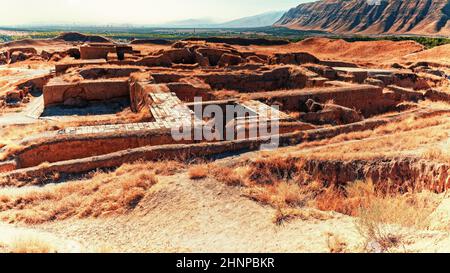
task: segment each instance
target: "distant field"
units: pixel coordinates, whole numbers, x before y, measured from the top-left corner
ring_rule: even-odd
[[[27,38],[38,39],[52,38],[57,36],[63,32],[73,31],[91,34],[101,35],[119,41],[130,41],[136,39],[159,39],[176,40],[194,37],[201,38],[221,36],[219,37],[232,37],[278,39],[284,39],[292,42],[296,42],[312,36],[325,36],[337,39],[343,39],[347,41],[363,41],[386,40],[400,41],[405,40],[413,40],[423,45],[428,49],[438,46],[450,43],[450,38],[438,37],[402,36],[338,36],[319,31],[305,31],[274,27],[248,28],[212,29],[198,28],[152,28],[112,27],[37,27],[16,29],[14,28],[0,28],[0,42],[4,42]]]
[[[286,39],[294,41],[303,39],[307,37],[327,34],[323,32],[313,31],[301,31],[282,28],[265,27],[261,28],[225,29],[205,29],[183,28],[137,28],[113,27],[109,28],[105,27],[67,27],[63,28],[53,27],[37,27],[33,28],[16,30],[10,29],[0,29],[0,40],[8,41],[26,38],[31,38],[35,39],[50,38],[54,37],[63,32],[74,31],[90,34],[102,35],[109,38],[122,41],[129,41],[135,39],[163,39],[174,40],[192,37],[198,37],[202,38],[215,36],[232,37],[236,36],[250,38],[282,39]],[[5,31],[5,35],[2,35],[2,31]]]

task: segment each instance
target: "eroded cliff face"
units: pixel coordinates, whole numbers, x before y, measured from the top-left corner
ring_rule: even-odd
[[[401,192],[406,192],[412,189],[428,189],[439,193],[448,189],[450,185],[450,171],[449,164],[444,162],[437,162],[424,159],[403,157],[405,158],[391,158],[367,160],[354,160],[350,161],[330,160],[307,160],[304,165],[304,169],[312,178],[329,184],[340,185],[359,180],[365,181],[370,180],[379,188],[385,190],[389,189]]]
[[[302,4],[288,11],[275,25],[297,29],[306,30],[319,30],[342,34],[354,33],[365,34],[438,34],[445,35],[450,34],[450,23],[448,22],[450,15],[450,1],[446,0],[323,0],[310,3]]]

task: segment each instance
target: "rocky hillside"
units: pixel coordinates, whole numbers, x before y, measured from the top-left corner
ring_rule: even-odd
[[[288,11],[275,25],[297,29],[306,30],[321,30],[341,34],[357,33],[360,34],[413,34],[446,35],[450,34],[450,23],[448,22],[450,15],[450,0],[322,0],[314,2],[303,4]]]

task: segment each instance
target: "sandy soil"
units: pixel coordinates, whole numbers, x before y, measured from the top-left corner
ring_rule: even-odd
[[[211,179],[191,181],[185,173],[169,177],[159,177],[159,182],[133,212],[122,216],[93,219],[75,219],[57,222],[51,222],[41,225],[15,228],[11,226],[2,226],[12,234],[33,234],[42,240],[52,239],[60,251],[67,252],[75,251],[86,252],[96,251],[115,252],[278,252],[322,252],[327,253],[331,251],[330,241],[336,241],[344,246],[344,252],[361,251],[364,239],[357,229],[355,218],[336,213],[328,213],[329,219],[294,219],[279,226],[272,222],[276,211],[271,207],[262,205],[243,196],[240,188],[225,186],[219,182]],[[450,234],[444,230],[414,231],[407,230],[404,246],[390,251],[407,252],[450,252]],[[446,202],[437,218],[448,217],[450,205]],[[8,240],[0,235],[0,244],[8,245]],[[8,251],[7,247],[2,251]]]

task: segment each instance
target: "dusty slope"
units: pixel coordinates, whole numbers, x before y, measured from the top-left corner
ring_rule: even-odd
[[[25,39],[13,41],[5,43],[0,43],[0,50],[3,51],[10,48],[21,47],[32,47],[36,49],[39,54],[42,50],[51,51],[61,51],[73,47],[75,43],[93,42],[96,43],[110,43],[110,40],[101,36],[95,35],[87,35],[75,32],[66,32],[68,33],[63,33],[56,37],[51,39]]]
[[[436,47],[423,51],[406,55],[401,58],[402,61],[425,61],[444,65],[445,66],[450,66],[450,45],[444,45]]]
[[[86,245],[102,248],[106,246],[115,251],[174,252],[178,251],[201,252],[328,252],[326,232],[340,235],[354,248],[358,243],[358,234],[350,217],[337,214],[329,220],[323,221],[311,219],[306,221],[296,220],[277,227],[272,221],[275,211],[270,207],[264,206],[241,196],[241,189],[228,187],[219,182],[210,179],[198,181],[189,180],[186,174],[164,178],[151,189],[151,193],[140,203],[138,208],[130,214],[112,218],[101,219],[73,220],[50,223],[36,227],[66,238],[80,241]]]
[[[275,25],[304,30],[319,30],[342,34],[354,33],[369,34],[436,34],[447,35],[450,31],[450,24],[448,24],[448,20],[450,13],[450,6],[447,0],[418,0],[414,1],[394,0],[323,0],[310,3],[302,4],[286,13]]]
[[[381,41],[371,41],[347,42],[343,40],[339,40],[326,38],[320,38],[309,38],[299,42],[281,46],[270,46],[272,47],[258,46],[244,47],[244,49],[251,50],[266,54],[294,52],[308,52],[323,60],[334,60],[347,61],[359,63],[365,63],[372,62],[378,64],[386,62],[390,62],[395,58],[399,58],[409,54],[415,53],[424,50],[423,46],[413,41],[405,41],[397,42],[385,40]]]
[[[39,54],[43,50],[51,52],[54,51],[61,51],[66,50],[74,46],[69,43],[62,40],[46,39],[25,39],[0,44],[0,51],[4,51],[10,48],[23,47],[32,47],[36,49]]]
[[[62,40],[68,42],[77,42],[102,43],[109,43],[113,42],[109,39],[99,35],[87,35],[77,32],[65,32],[67,33],[63,33],[53,39],[56,40]]]
[[[273,208],[261,205],[243,196],[240,188],[231,187],[210,178],[203,180],[190,180],[185,173],[169,177],[160,177],[160,182],[152,188],[134,211],[125,215],[94,219],[78,219],[50,222],[42,225],[28,226],[28,231],[32,229],[40,234],[55,236],[57,242],[65,242],[60,238],[79,246],[84,251],[143,252],[330,252],[330,239],[345,245],[345,251],[351,252],[360,251],[364,240],[358,231],[355,224],[356,219],[336,213],[329,213],[329,220],[319,220],[314,218],[304,219],[294,219],[279,226],[273,223],[275,212]],[[405,231],[407,244],[400,249],[392,249],[392,251],[433,252],[445,252],[450,249],[449,240],[450,236],[447,231],[412,231]],[[440,209],[438,219],[445,219],[450,213],[448,202]]]

